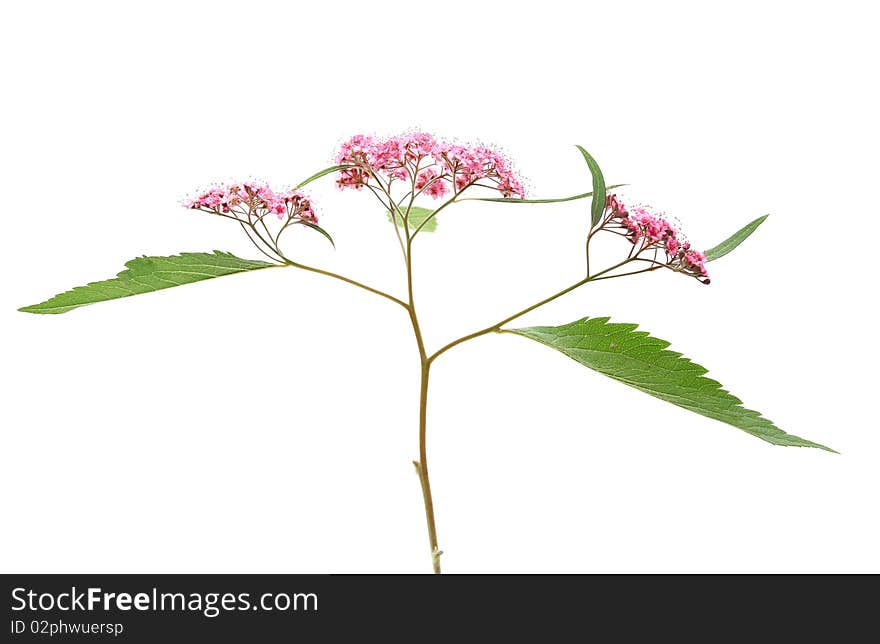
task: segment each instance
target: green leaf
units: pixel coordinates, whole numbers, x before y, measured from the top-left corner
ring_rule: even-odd
[[[604,212],[606,199],[606,190],[604,178],[600,169],[597,163],[589,153],[582,146],[576,145],[583,156],[588,165],[592,176],[593,186],[593,193],[591,205],[591,226],[595,227],[600,221]]]
[[[306,185],[328,174],[341,170],[353,167],[352,165],[347,164],[343,165],[336,165],[325,169],[318,172],[296,185],[294,189],[300,189]]]
[[[527,337],[558,350],[583,365],[653,396],[707,417],[722,421],[775,445],[814,447],[834,452],[830,448],[786,433],[755,411],[743,407],[741,401],[722,388],[721,384],[705,376],[707,370],[676,352],[667,350],[669,343],[651,336],[646,332],[636,330],[637,324],[608,323],[608,318],[585,318],[559,327],[532,327],[506,331]]]
[[[303,221],[302,223],[306,226],[317,231],[329,240],[335,250],[335,243],[331,236],[322,228],[316,224],[309,222]]]
[[[747,238],[766,220],[769,215],[764,215],[751,222],[739,230],[730,237],[714,247],[704,252],[708,261],[713,261],[731,252]]]
[[[427,221],[421,229],[421,232],[434,232],[437,228],[437,222],[436,217],[428,218],[433,214],[434,210],[413,206],[409,210],[408,222],[410,230],[414,230],[420,226],[423,222]],[[393,218],[391,211],[386,211],[388,218],[396,222],[399,227],[403,228],[403,222],[400,214]],[[400,210],[405,213],[405,209],[401,207]]]
[[[59,294],[39,304],[23,307],[19,311],[31,313],[50,314],[64,313],[78,307],[103,301],[127,297],[241,272],[277,266],[263,261],[241,259],[229,253],[214,250],[214,253],[191,253],[162,257],[156,256],[150,257],[144,256],[131,260],[124,265],[128,268],[119,273],[116,278],[90,283]]]
[[[587,198],[592,196],[594,192],[588,192],[568,197],[560,198],[534,199],[500,198],[491,198],[469,197],[459,199],[456,201],[466,201],[470,200],[487,202],[506,203],[518,203],[533,204],[554,203],[567,202]],[[606,190],[609,190],[627,185],[628,184],[614,184],[606,187]]]

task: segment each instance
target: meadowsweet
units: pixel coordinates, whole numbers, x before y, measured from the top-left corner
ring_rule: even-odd
[[[688,409],[742,429],[773,444],[828,448],[785,433],[756,412],[745,408],[718,383],[702,376],[706,370],[666,348],[669,343],[649,336],[631,324],[608,324],[608,318],[586,318],[560,326],[516,328],[510,325],[527,314],[594,281],[631,276],[665,268],[708,283],[707,255],[691,247],[673,219],[647,205],[634,202],[596,187],[606,185],[598,164],[583,147],[578,146],[592,176],[593,192],[552,199],[525,199],[523,186],[506,157],[488,146],[447,143],[421,131],[382,139],[358,134],[341,145],[336,165],[313,174],[298,185],[303,186],[334,173],[340,189],[366,189],[379,199],[399,245],[407,291],[395,294],[332,271],[303,263],[280,242],[286,230],[318,232],[336,248],[331,235],[319,226],[310,198],[297,190],[277,191],[265,184],[251,182],[217,185],[185,203],[187,207],[232,220],[267,261],[241,258],[226,252],[192,253],[160,257],[141,257],[129,262],[118,277],[66,291],[42,303],[19,309],[33,313],[62,313],[84,305],[246,271],[285,266],[335,279],[400,306],[411,326],[421,367],[419,395],[418,460],[413,461],[423,497],[433,571],[440,573],[440,555],[427,458],[427,408],[430,367],[437,358],[461,344],[495,332],[515,333],[565,353],[584,365],[674,404],[686,400]],[[585,265],[576,282],[497,322],[458,337],[437,348],[426,347],[414,296],[413,241],[417,235],[436,231],[436,214],[455,203],[459,195],[472,187],[488,188],[505,198],[476,198],[497,203],[506,199],[521,203],[555,203],[585,199],[580,214],[590,222],[585,231]],[[598,266],[591,259],[591,242],[598,231],[623,237],[624,258]],[[758,218],[707,253],[714,259],[733,250],[767,217]],[[453,195],[431,210],[413,204],[421,195],[439,199]],[[571,347],[601,344],[608,350],[571,352]],[[279,361],[274,350],[267,354],[274,364]]]
[[[634,245],[634,256],[643,256],[652,255],[654,259],[644,259],[659,265],[695,277],[704,284],[708,284],[709,280],[705,254],[691,247],[677,226],[670,222],[664,214],[645,204],[624,202],[619,195],[609,195],[606,201],[606,217],[602,225],[607,229],[622,234]]]
[[[350,166],[341,170],[336,183],[342,189],[349,188],[360,189],[366,186],[376,186],[379,181],[388,186],[394,181],[410,181],[412,189],[438,199],[452,191],[455,195],[472,186],[477,186],[496,190],[508,198],[525,196],[524,186],[507,159],[499,152],[483,145],[467,146],[444,142],[427,133],[413,132],[381,139],[366,135],[355,135],[341,146],[336,160],[338,164]]]
[[[267,214],[274,214],[281,220],[293,220],[312,223],[317,223],[317,216],[309,198],[300,191],[292,190],[277,192],[265,184],[247,183],[240,183],[216,186],[185,203],[187,207],[213,213],[248,218],[260,218]]]

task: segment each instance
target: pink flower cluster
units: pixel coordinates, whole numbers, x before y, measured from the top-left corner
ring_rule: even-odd
[[[317,217],[310,201],[302,192],[295,190],[276,192],[265,184],[241,183],[216,186],[184,204],[190,208],[221,214],[234,214],[260,216],[267,213],[276,214],[279,219],[292,218],[311,223],[317,223]]]
[[[606,202],[606,209],[610,211],[608,221],[616,222],[627,231],[626,235],[634,245],[641,244],[641,250],[662,249],[666,255],[666,265],[673,269],[696,277],[705,284],[709,283],[705,254],[691,247],[690,243],[682,238],[680,231],[661,214],[656,212],[650,206],[624,203],[618,195],[609,195]]]
[[[396,180],[410,181],[417,192],[423,192],[437,200],[452,191],[456,194],[473,185],[495,189],[505,197],[525,197],[524,187],[507,159],[497,151],[482,145],[466,146],[439,141],[432,135],[421,132],[413,132],[384,139],[379,139],[365,135],[356,135],[342,145],[337,156],[337,164],[351,166],[340,171],[337,183],[340,188],[363,188],[383,175],[389,182]]]

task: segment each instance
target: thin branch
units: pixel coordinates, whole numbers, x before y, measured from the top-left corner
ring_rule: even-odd
[[[409,305],[405,302],[383,291],[369,286],[350,278],[322,269],[302,264],[285,258],[285,264],[297,268],[327,276],[358,287],[362,289],[380,296],[398,304],[409,311]]]
[[[477,331],[461,337],[445,345],[436,351],[427,359],[429,364],[448,350],[462,343],[489,333],[499,331],[502,326],[546,304],[555,300],[587,283],[601,279],[608,279],[601,277],[634,260],[630,258],[603,270],[593,276],[589,276],[554,294],[494,324]],[[617,275],[608,277],[617,277]]]

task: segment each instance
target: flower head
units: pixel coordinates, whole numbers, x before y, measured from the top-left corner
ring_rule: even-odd
[[[526,190],[507,159],[499,152],[484,145],[466,146],[440,141],[430,134],[422,132],[411,132],[384,139],[378,139],[365,135],[356,135],[341,145],[337,158],[337,164],[348,166],[340,171],[336,184],[341,188],[361,188],[376,182],[380,176],[389,181],[412,181],[412,188],[436,199],[442,197],[451,190],[456,194],[472,186],[479,186],[497,190],[505,197],[524,197]]]
[[[633,256],[637,257],[643,254],[654,254],[651,262],[694,277],[706,285],[710,282],[705,264],[707,260],[705,254],[691,247],[677,226],[670,222],[666,215],[645,204],[625,201],[618,195],[612,194],[606,198],[606,216],[601,226],[606,229],[619,232],[629,239],[635,248]]]
[[[305,194],[297,190],[277,192],[265,184],[243,182],[215,186],[184,204],[189,208],[220,214],[248,216],[259,218],[267,214],[275,214],[280,220],[293,219],[304,222],[317,223],[317,217],[309,199]]]
[[[332,242],[331,236],[317,226],[318,219],[311,201],[302,191],[291,189],[277,192],[265,183],[244,182],[217,185],[183,203],[186,207],[221,216],[239,222],[252,243],[265,255],[271,259],[284,262],[288,261],[280,247],[280,239],[286,230],[301,225],[316,229]]]

